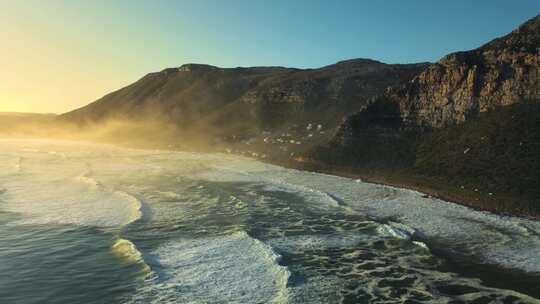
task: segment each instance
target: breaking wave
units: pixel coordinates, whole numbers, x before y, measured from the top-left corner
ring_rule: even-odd
[[[389,235],[396,238],[407,240],[411,240],[411,238],[415,235],[416,231],[416,230],[411,227],[408,226],[400,223],[394,222],[389,222],[381,225],[378,229],[381,234],[385,235]]]
[[[155,258],[156,271],[159,275],[157,279],[149,280],[146,285],[137,292],[129,302],[134,303],[232,303],[286,303],[288,295],[287,285],[290,275],[289,269],[280,265],[281,256],[273,251],[271,247],[251,237],[246,232],[238,232],[227,236],[197,239],[186,239],[172,242],[160,247],[150,254]]]
[[[212,168],[216,171],[206,171],[198,174],[197,177],[208,180],[221,182],[234,181],[242,181],[254,183],[259,183],[264,185],[266,191],[280,191],[303,195],[307,200],[316,203],[312,206],[319,206],[326,205],[331,207],[346,208],[346,203],[338,197],[330,193],[295,183],[291,183],[279,178],[265,176],[256,174],[258,171],[253,172],[245,171],[224,166],[213,165]]]
[[[109,189],[87,174],[83,174],[74,179],[47,179],[40,176],[35,180],[13,180],[6,182],[5,186],[9,191],[10,195],[3,205],[6,210],[25,215],[19,222],[25,224],[70,224],[99,227],[122,227],[141,218],[142,214],[142,201],[126,192]],[[30,191],[28,187],[30,183],[32,187]]]
[[[326,205],[339,208],[344,206],[345,204],[340,200],[336,197],[326,192],[303,186],[276,180],[272,184],[268,184],[263,188],[267,191],[279,191],[292,193],[301,195],[308,201],[316,203],[317,204],[313,206],[322,205]]]
[[[112,245],[111,250],[113,254],[128,263],[134,263],[142,265],[142,271],[148,275],[151,273],[151,269],[149,265],[145,262],[142,254],[134,244],[130,240],[120,238]]]
[[[103,193],[108,193],[112,196],[118,197],[122,199],[123,201],[128,203],[128,207],[124,210],[125,215],[130,219],[122,225],[126,225],[134,222],[142,218],[143,202],[136,197],[124,191],[110,189],[106,187],[92,176],[92,170],[90,164],[86,164],[87,168],[83,173],[76,177],[76,180],[85,184],[89,186],[92,191],[100,191]]]

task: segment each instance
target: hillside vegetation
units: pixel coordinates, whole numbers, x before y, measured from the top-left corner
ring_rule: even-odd
[[[533,215],[540,216],[540,103],[536,101],[527,101],[481,113],[477,118],[450,127],[421,132],[399,128],[399,116],[390,115],[392,102],[380,101],[378,105],[363,112],[336,136],[330,144],[316,149],[307,154],[308,159],[314,162],[320,162],[347,172],[357,172],[366,176],[379,178],[384,175],[384,181],[412,185],[421,190],[429,189],[439,195],[469,201],[470,205],[494,211]],[[368,121],[365,116],[371,117]]]

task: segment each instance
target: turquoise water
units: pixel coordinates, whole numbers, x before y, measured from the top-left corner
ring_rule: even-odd
[[[419,193],[342,178],[281,168],[234,156],[123,149],[111,146],[52,141],[0,140],[0,303],[539,303],[540,291],[540,224],[524,219],[501,217],[424,197]]]

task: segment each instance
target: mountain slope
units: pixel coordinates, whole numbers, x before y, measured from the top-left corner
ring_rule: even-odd
[[[398,115],[385,115],[396,110],[395,103],[380,103],[347,120],[330,143],[316,147],[302,156],[303,162],[298,165],[305,168],[357,175],[368,180],[413,188],[450,200],[489,210],[516,214],[540,216],[540,101],[522,102],[480,113],[475,119],[469,119],[463,123],[427,131],[393,128],[402,121]]]
[[[508,35],[494,40],[475,50],[450,54],[425,69],[408,83],[388,89],[386,93],[362,110],[346,119],[330,141],[306,153],[302,158],[328,166],[339,167],[373,176],[385,176],[385,181],[399,184],[412,182],[421,189],[452,197],[486,209],[540,215],[540,168],[538,161],[540,154],[540,16],[530,20]]]
[[[358,111],[367,104],[369,100],[383,93],[386,88],[409,80],[427,64],[389,65],[368,59],[355,59],[320,68],[304,70],[278,67],[222,68],[207,65],[189,64],[147,75],[133,84],[110,94],[87,106],[62,115],[59,119],[81,125],[98,123],[113,120],[149,120],[172,124],[179,129],[178,139],[186,140],[189,134],[200,137],[206,137],[208,141],[234,144],[249,139],[262,143],[262,139],[272,135],[276,138],[282,134],[296,133],[300,136],[312,135],[313,139],[322,138],[321,132],[315,133],[309,131],[308,125],[322,126],[326,129],[335,128],[349,113]]]
[[[412,124],[435,128],[462,122],[483,112],[488,111],[498,106],[509,105],[524,100],[536,100],[540,98],[540,16],[528,21],[514,31],[505,36],[494,40],[475,50],[454,53],[446,56],[436,63],[430,66],[407,84],[390,92],[390,96],[399,102],[401,114],[405,121]]]

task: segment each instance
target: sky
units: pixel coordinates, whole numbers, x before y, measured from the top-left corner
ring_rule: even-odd
[[[304,68],[314,68],[353,58],[370,58],[389,63],[433,62],[450,52],[475,48],[492,39],[510,32],[520,24],[540,13],[540,0],[451,0],[446,1],[420,0],[352,1],[304,0],[146,0],[90,0],[0,0],[0,111],[51,113],[63,113],[87,104],[114,90],[130,84],[148,73],[188,63],[205,63],[224,67],[273,65]]]

